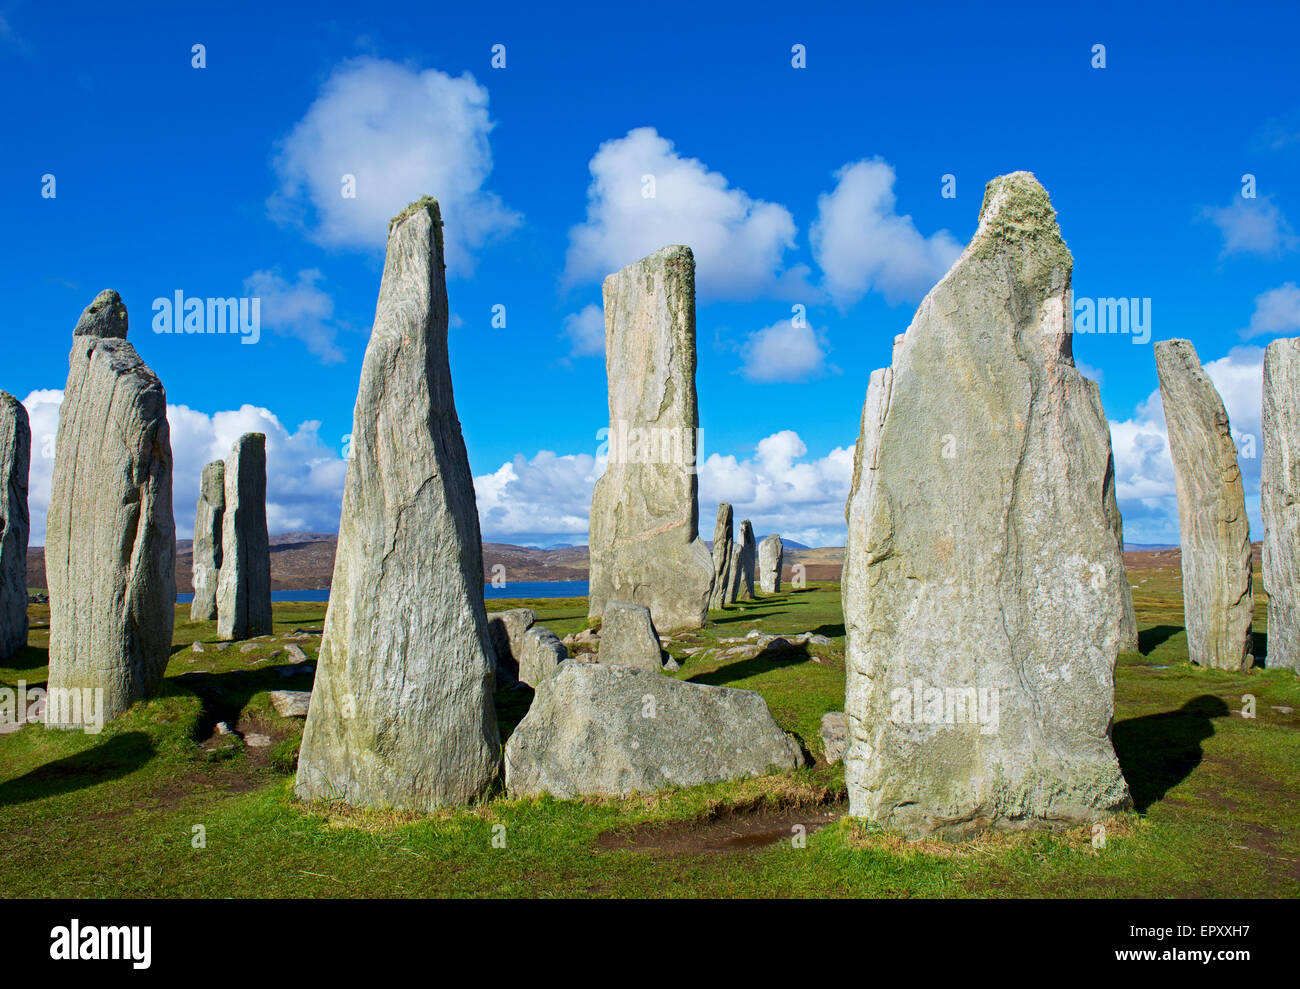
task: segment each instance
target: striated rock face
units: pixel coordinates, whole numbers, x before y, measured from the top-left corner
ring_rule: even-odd
[[[548,793],[562,799],[594,794],[612,796],[747,777],[796,768],[805,762],[797,742],[777,726],[760,694],[749,691],[695,684],[634,667],[579,663],[570,659],[539,688],[528,713],[510,737],[505,750],[506,786],[512,798]]]
[[[225,504],[224,483],[224,462],[219,460],[208,464],[203,468],[195,518],[192,560],[192,578],[194,593],[191,609],[191,622],[217,619],[217,589],[222,560],[223,517]]]
[[[736,586],[737,590],[736,597],[751,600],[755,598],[754,588],[756,575],[757,549],[753,528],[749,520],[744,520],[741,524],[739,545],[739,580]]]
[[[76,327],[59,421],[46,538],[46,563],[51,612],[49,689],[101,689],[105,722],[152,693],[166,669],[172,640],[175,600],[175,536],[172,500],[172,458],[164,387],[127,341],[127,310],[116,292],[104,291],[84,311]]]
[[[1169,340],[1155,343],[1155,357],[1175,477],[1179,511],[1184,607],[1190,659],[1203,667],[1236,670],[1253,666],[1251,625],[1253,612],[1251,545],[1242,482],[1228,416],[1219,394],[1204,371],[1190,340]]]
[[[610,602],[606,608],[601,628],[600,643],[597,659],[599,663],[634,666],[658,672],[662,666],[660,639],[653,624],[651,612],[645,606],[624,602]]]
[[[694,259],[689,248],[672,245],[608,277],[603,284],[610,421],[609,460],[605,474],[596,482],[590,517],[590,617],[601,617],[610,600],[630,601],[648,606],[663,631],[702,626],[706,618],[715,570],[707,548],[699,538],[696,467],[698,415],[695,382],[696,357],[695,340]]]
[[[1264,532],[1262,565],[1264,587],[1268,594],[1267,641],[1267,665],[1271,668],[1288,668],[1300,672],[1300,338],[1275,340],[1266,346],[1263,369],[1263,453],[1261,467],[1261,503]]]
[[[356,407],[334,573],[314,688],[300,755],[295,791],[302,798],[422,811],[481,798],[499,770],[500,746],[493,699],[495,653],[487,630],[479,524],[469,464],[455,408],[447,348],[448,305],[445,287],[441,217],[436,201],[425,198],[393,220],[373,330],[364,359]]]
[[[224,509],[222,525],[222,558],[217,591],[218,637],[227,640],[248,638],[271,633],[273,626],[270,591],[270,562],[266,510],[266,467],[265,434],[245,433],[237,440],[224,465]]]
[[[8,392],[0,391],[0,493],[0,505],[0,659],[6,658],[27,644],[28,612],[26,558],[30,525],[28,502],[31,438],[28,415],[22,404]]]
[[[518,680],[536,689],[544,680],[554,675],[561,663],[568,658],[568,652],[564,644],[548,627],[534,625],[523,634],[520,650],[519,673]]]
[[[720,503],[715,528],[712,552],[714,575],[709,604],[710,610],[720,608],[734,601],[731,569],[733,541],[733,507],[727,503]]]
[[[841,712],[831,712],[823,715],[820,724],[819,732],[823,747],[825,759],[828,764],[834,764],[842,761],[847,745],[847,723],[845,714]]]
[[[774,534],[766,537],[759,545],[759,564],[760,588],[764,593],[775,593],[781,590],[781,572],[783,564],[783,546],[780,536]]]
[[[905,335],[895,345],[892,367],[872,374],[862,415],[851,493],[843,586],[846,629],[848,750],[844,758],[851,813],[910,836],[1094,819],[1131,804],[1110,739],[1114,665],[1121,645],[1127,582],[1121,551],[1108,425],[1095,384],[1079,375],[1071,356],[1069,289],[1072,263],[1046,193],[1031,174],[1021,172],[989,183],[976,234],[954,266],[923,301]]]

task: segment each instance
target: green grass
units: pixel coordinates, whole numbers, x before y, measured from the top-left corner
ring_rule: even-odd
[[[292,797],[291,781],[302,722],[280,718],[268,702],[268,690],[309,687],[310,674],[283,678],[285,633],[322,627],[324,604],[276,604],[276,634],[245,654],[238,645],[194,654],[190,644],[215,642],[215,624],[187,622],[187,608],[178,608],[174,650],[162,691],[96,736],[28,728],[0,737],[0,888],[2,896],[890,896],[1294,896],[1300,893],[1300,682],[1292,672],[1259,670],[1238,674],[1201,670],[1188,664],[1177,571],[1132,571],[1144,651],[1120,657],[1114,739],[1138,809],[1108,822],[1106,848],[1094,850],[1089,832],[997,834],[961,844],[909,843],[844,818],[810,834],[804,848],[787,840],[747,850],[718,851],[692,847],[608,848],[610,834],[694,834],[739,820],[794,811],[838,815],[844,792],[842,768],[824,765],[817,730],[822,713],[842,709],[845,659],[838,585],[818,585],[713,613],[714,622],[698,634],[675,636],[668,649],[681,662],[680,679],[759,690],[782,726],[798,735],[817,763],[794,773],[616,800],[504,800],[428,816],[303,806]],[[832,645],[773,657],[718,659],[718,651],[753,628],[775,633],[820,632]],[[3,685],[44,683],[49,608],[33,605],[31,645],[0,668]],[[560,636],[585,627],[585,599],[489,601],[489,610],[528,605]],[[527,691],[497,695],[503,734],[526,713]],[[217,721],[272,736],[271,748],[247,748],[236,735],[212,735]],[[1255,696],[1256,718],[1240,717],[1246,693]],[[299,643],[314,661],[318,639]],[[1261,602],[1255,628],[1265,628]]]

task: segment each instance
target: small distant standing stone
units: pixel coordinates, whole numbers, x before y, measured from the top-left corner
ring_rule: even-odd
[[[759,564],[760,588],[765,593],[778,593],[781,589],[781,572],[783,564],[783,545],[780,535],[773,534],[766,537],[759,546]]]
[[[219,638],[238,641],[272,632],[269,542],[266,513],[266,437],[260,433],[246,433],[240,437],[226,461],[224,469],[224,494],[225,506],[222,527],[222,558],[217,594]]]
[[[217,616],[217,590],[222,559],[222,528],[225,503],[224,482],[225,462],[218,460],[205,465],[202,473],[199,498],[196,509],[192,555],[192,577],[194,592],[190,615],[191,621],[214,620]]]
[[[8,392],[0,391],[0,659],[4,659],[26,645],[28,629],[28,611],[26,558],[29,532],[28,488],[31,437],[28,415],[22,404]]]
[[[606,607],[602,621],[598,662],[607,665],[627,665],[657,671],[662,668],[661,649],[659,639],[654,627],[650,610],[644,606],[627,602],[610,602]]]

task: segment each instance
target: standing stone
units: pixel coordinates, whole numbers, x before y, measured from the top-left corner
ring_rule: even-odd
[[[1268,595],[1267,640],[1267,663],[1270,668],[1288,668],[1300,672],[1300,338],[1277,339],[1266,346],[1263,368],[1263,454],[1261,468],[1261,495],[1263,528],[1263,583]]]
[[[266,513],[266,468],[265,435],[261,433],[245,433],[237,440],[224,465],[224,508],[222,524],[222,555],[217,588],[218,638],[225,640],[245,639],[272,633],[273,627],[271,602],[269,542]]]
[[[760,589],[765,593],[778,593],[781,588],[781,574],[783,563],[783,544],[779,535],[774,534],[767,537],[759,544],[759,563]]]
[[[1175,477],[1179,514],[1185,624],[1191,661],[1204,667],[1229,670],[1249,669],[1253,664],[1252,614],[1253,610],[1251,545],[1241,476],[1227,412],[1218,393],[1202,366],[1190,340],[1169,340],[1155,343],[1155,357]]]
[[[102,716],[107,722],[155,691],[169,659],[175,612],[175,535],[172,501],[172,456],[164,387],[127,341],[128,313],[116,291],[104,291],[83,312],[76,326],[59,418],[46,537],[46,563],[51,612],[49,689],[102,689]],[[60,723],[52,710],[50,724]]]
[[[489,636],[494,651],[496,676],[498,685],[509,685],[518,681],[525,633],[535,625],[536,615],[532,609],[519,608],[498,612],[488,613],[487,620]]]
[[[731,570],[733,539],[733,509],[729,503],[720,503],[715,528],[712,552],[714,575],[709,605],[710,610],[724,607],[735,599],[731,594],[732,589]]]
[[[225,502],[224,485],[224,462],[219,460],[207,464],[202,471],[199,499],[196,508],[192,554],[192,579],[194,595],[190,615],[191,621],[205,621],[218,618],[217,591],[222,560],[223,520]]]
[[[757,559],[757,549],[753,529],[749,520],[744,520],[741,525],[739,544],[739,579],[736,585],[736,597],[751,600],[755,598],[754,590]]]
[[[536,689],[545,680],[554,675],[560,664],[568,658],[568,651],[560,639],[546,626],[534,625],[523,634],[520,650],[518,681]]]
[[[3,488],[0,504],[0,659],[4,659],[26,645],[28,629],[28,604],[26,559],[30,525],[28,499],[31,436],[28,415],[23,405],[8,392],[0,391],[0,484]]]
[[[341,800],[351,804],[423,811],[470,802],[484,795],[500,768],[500,741],[493,702],[494,652],[487,628],[479,522],[471,473],[455,407],[447,347],[448,316],[440,210],[435,200],[425,197],[393,219],[373,330],[364,359],[356,405],[332,585],[310,709],[304,732],[295,790],[303,800]]]
[[[848,750],[845,759],[851,813],[911,836],[1100,818],[1131,803],[1111,742],[1114,667],[1121,644],[1126,576],[1121,550],[1108,425],[1096,385],[1077,372],[1071,354],[1070,278],[1072,263],[1045,190],[1026,172],[996,178],[987,188],[977,233],[951,270],[924,299],[906,333],[895,345],[892,366],[870,376],[850,493],[843,591],[846,628]]]
[[[662,630],[702,627],[707,617],[714,573],[710,552],[698,536],[697,470],[697,426],[694,259],[689,247],[670,246],[606,278],[603,286],[610,421],[609,459],[605,474],[596,482],[590,516],[590,618],[600,618],[610,601],[630,601],[648,606]]]
[[[732,604],[739,600],[743,581],[742,551],[739,543],[733,543],[731,553],[730,576],[727,594],[727,603]]]
[[[653,623],[650,610],[644,606],[626,602],[610,602],[606,608],[602,624],[597,662],[609,665],[625,665],[658,671],[662,668],[661,643]]]

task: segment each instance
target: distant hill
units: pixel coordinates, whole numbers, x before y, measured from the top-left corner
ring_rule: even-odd
[[[333,534],[295,532],[270,535],[272,589],[280,590],[328,589],[332,577],[337,537]],[[505,543],[488,542],[483,544],[484,576],[489,580],[496,574],[495,567],[503,567],[506,581],[567,581],[588,579],[589,554],[587,546],[564,546],[540,549]],[[811,560],[808,575],[813,580],[837,579],[843,549],[809,550],[800,544],[785,541],[787,578],[800,553],[830,554],[833,566],[826,569],[821,559]],[[192,593],[192,540],[177,540],[177,591]],[[32,547],[28,553],[28,586],[35,588],[47,587],[43,547]]]
[[[495,574],[494,567],[502,566],[507,582],[587,580],[590,555],[586,546],[570,546],[542,549],[492,542],[483,544],[484,576],[490,580]],[[305,533],[285,533],[270,536],[272,588],[278,590],[327,589],[332,578],[336,540],[335,534]],[[810,548],[793,541],[785,541],[784,580],[792,579],[794,565],[803,565],[805,578],[815,581],[840,581],[845,547]],[[1125,543],[1125,565],[1134,569],[1181,566],[1179,547]],[[192,592],[192,541],[177,540],[177,587],[180,592]],[[46,588],[43,547],[33,547],[28,551],[28,587]],[[1260,567],[1261,543],[1253,543],[1256,572]]]

